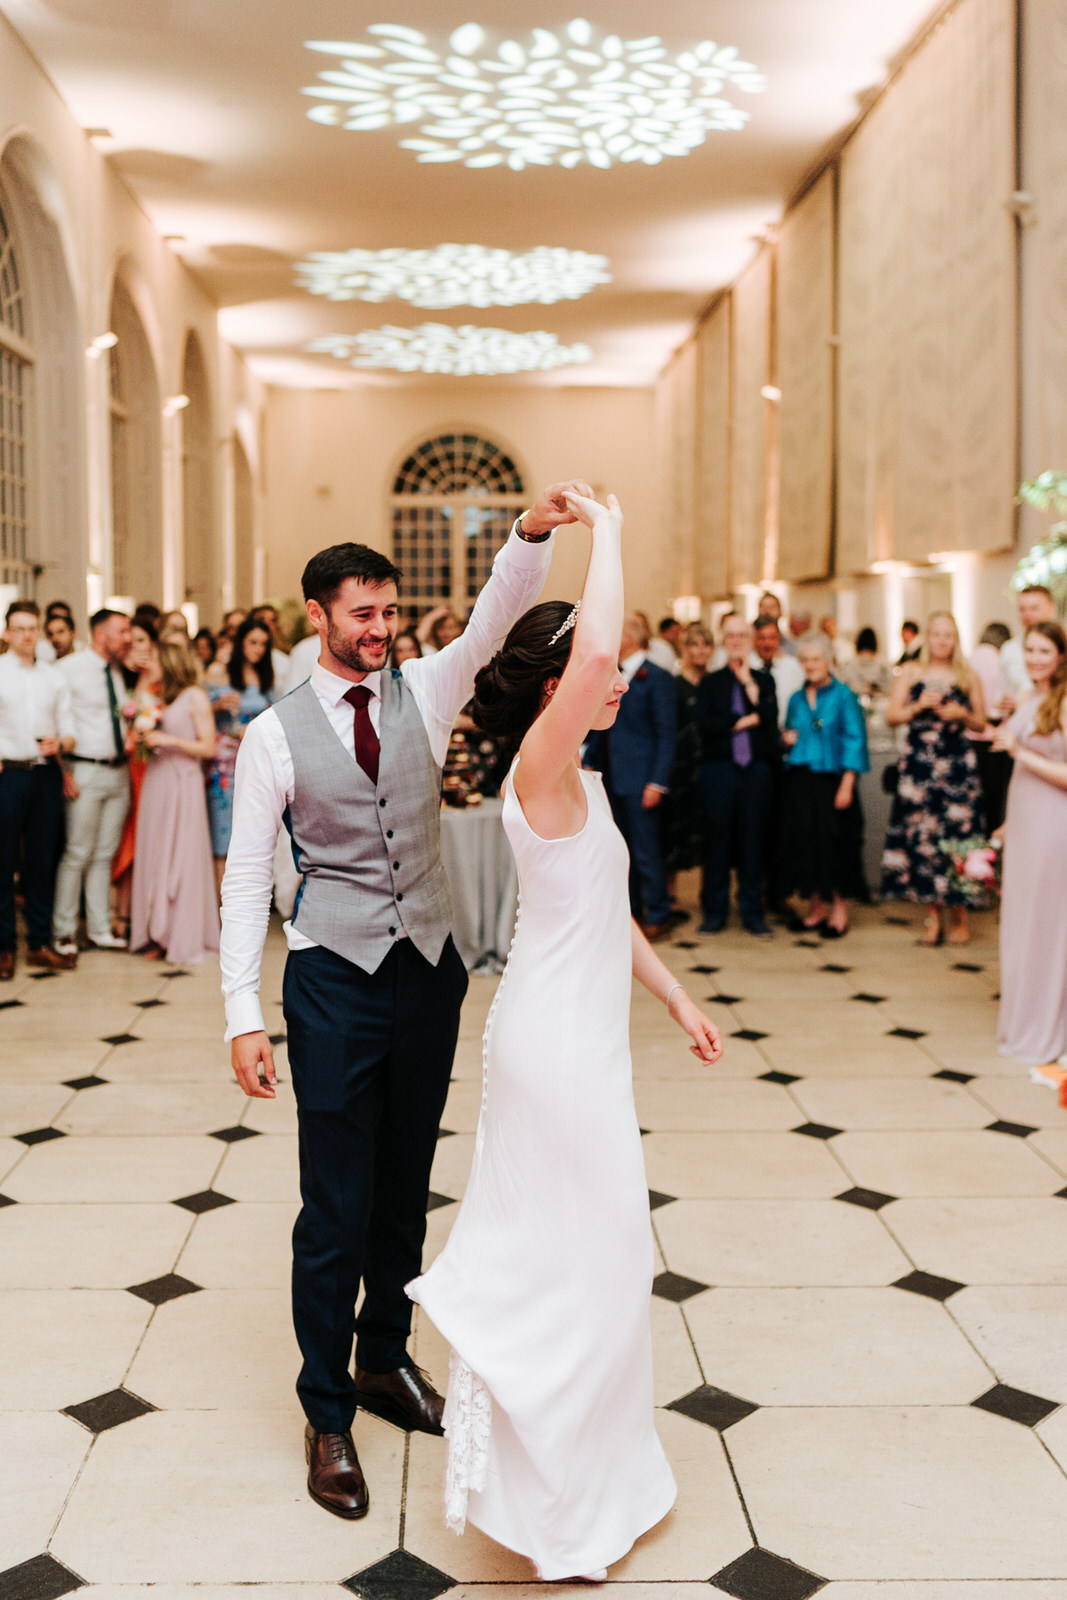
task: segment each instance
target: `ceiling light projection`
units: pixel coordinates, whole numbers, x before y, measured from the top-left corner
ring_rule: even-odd
[[[395,298],[424,309],[444,309],[463,305],[483,308],[534,303],[547,305],[580,298],[597,285],[611,282],[607,257],[543,246],[521,255],[477,245],[446,244],[430,250],[391,249],[378,252],[358,249],[340,252],[315,252],[297,266],[297,286],[335,301],[360,300],[376,303]]]
[[[538,331],[524,334],[469,325],[456,328],[429,322],[413,329],[388,326],[351,335],[330,335],[317,339],[305,347],[309,353],[329,353],[357,368],[385,368],[407,373],[419,372],[458,376],[505,374],[530,371],[549,371],[561,366],[589,362],[594,352],[585,344],[561,346],[553,333]]]
[[[493,45],[482,27],[472,21],[456,29],[440,50],[420,31],[388,22],[367,28],[373,42],[307,41],[306,48],[340,58],[339,68],[320,71],[318,84],[302,92],[325,102],[307,112],[312,120],[358,132],[414,123],[422,137],[400,140],[422,163],[462,161],[469,168],[590,165],[607,169],[620,162],[658,163],[666,156],[682,156],[704,143],[710,130],[741,130],[750,115],[723,96],[727,87],[753,93],[765,89],[765,80],[752,64],[739,60],[737,49],[706,40],[672,55],[657,35],[631,41],[597,32],[585,19],[574,19],[558,34],[536,27],[525,43],[510,38]]]

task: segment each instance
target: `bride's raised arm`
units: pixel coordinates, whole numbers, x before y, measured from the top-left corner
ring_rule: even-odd
[[[526,733],[520,748],[520,763],[514,779],[521,802],[549,798],[567,782],[579,748],[605,706],[617,675],[623,616],[623,585],[621,551],[622,512],[616,497],[609,493],[606,504],[568,492],[564,499],[576,518],[592,530],[591,552],[569,659],[560,678],[545,681],[546,706]]]

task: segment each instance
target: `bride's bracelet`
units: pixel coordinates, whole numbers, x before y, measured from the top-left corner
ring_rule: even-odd
[[[664,1004],[669,1011],[671,997],[676,990],[684,990],[684,985],[679,982],[675,982],[668,990],[664,1000]]]

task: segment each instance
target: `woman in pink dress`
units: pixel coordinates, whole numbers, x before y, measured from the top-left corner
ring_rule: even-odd
[[[159,647],[163,708],[161,728],[144,736],[151,753],[141,795],[134,862],[131,948],[151,959],[165,958],[177,964],[194,963],[219,948],[219,923],[202,766],[215,752],[214,716],[206,693],[198,685],[197,663],[187,642],[161,640]]]
[[[1057,622],[1039,622],[1026,631],[1023,659],[1035,690],[994,736],[994,747],[1014,757],[1004,832],[1003,888],[1000,937],[1001,993],[998,1033],[1001,1052],[1043,1068],[1042,1077],[1053,1084],[1067,1076],[1055,1069],[1056,1060],[1067,1053],[1067,636]]]

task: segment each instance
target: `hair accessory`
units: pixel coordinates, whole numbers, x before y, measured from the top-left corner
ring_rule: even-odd
[[[548,642],[550,647],[559,641],[564,635],[575,627],[581,607],[581,599],[575,605],[561,626]]]

